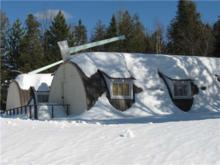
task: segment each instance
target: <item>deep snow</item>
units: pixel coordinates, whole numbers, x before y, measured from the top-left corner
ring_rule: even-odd
[[[1,139],[0,164],[4,165],[13,164],[29,164],[37,165],[46,164],[50,165],[61,164],[108,165],[118,164],[135,165],[144,165],[148,164],[155,165],[185,165],[194,164],[199,165],[203,164],[208,165],[216,165],[220,164],[220,115],[215,116],[217,113],[214,115],[202,116],[205,118],[194,118],[196,114],[179,118],[177,116],[175,121],[171,121],[175,118],[161,116],[161,119],[146,118],[133,120],[134,122],[128,120],[124,123],[119,120],[118,123],[99,123],[101,122],[88,123],[85,121],[36,121],[16,119],[0,119],[1,133]],[[191,116],[191,120],[187,118]],[[187,121],[182,121],[184,119]]]
[[[53,78],[52,74],[22,74],[18,75],[15,79],[15,80],[19,85],[20,88],[26,90],[27,90],[31,87],[34,87],[36,91],[49,91],[49,88],[51,84]]]

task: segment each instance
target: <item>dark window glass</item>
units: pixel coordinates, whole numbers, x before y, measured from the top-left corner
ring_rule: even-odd
[[[50,97],[46,94],[38,94],[37,97],[39,103],[48,102],[48,98]]]
[[[185,81],[176,81],[178,82],[174,82],[173,86],[174,84],[174,89],[173,93],[174,91],[174,96],[179,97],[185,97],[190,96],[189,91],[190,93],[189,88],[190,88],[189,85],[190,85],[189,82]]]
[[[130,92],[129,85],[128,83],[113,83],[112,88],[112,92],[113,96],[130,96]]]

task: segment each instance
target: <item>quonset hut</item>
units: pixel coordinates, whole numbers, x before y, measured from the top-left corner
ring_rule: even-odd
[[[210,100],[218,97],[218,90],[214,74],[218,70],[217,63],[218,59],[213,58],[191,57],[161,55],[137,54],[133,53],[95,52],[90,52],[88,53],[82,53],[74,55],[69,58],[62,64],[59,67],[55,73],[51,86],[49,98],[49,103],[68,104],[70,105],[70,114],[74,115],[88,110],[93,107],[101,95],[107,97],[109,103],[115,108],[119,110],[124,111],[128,109],[132,106],[132,109],[137,109],[154,113],[172,113],[180,109],[185,111],[203,109],[215,110],[218,105],[216,105]],[[104,92],[106,95],[102,95]]]
[[[30,102],[32,98],[30,90],[32,86],[32,88],[34,91],[37,97],[38,102],[47,102],[48,100],[49,90],[50,86],[53,76],[50,74],[20,74],[13,80],[12,81],[9,85],[7,96],[7,100],[6,107],[7,110],[14,108],[20,107],[26,105]]]
[[[91,108],[95,103],[100,96],[105,92],[109,101],[115,108],[123,111],[129,108],[133,103],[135,94],[141,90],[132,83],[134,79],[130,74],[127,67],[122,55],[119,53],[83,53],[72,57],[64,63],[60,65],[58,69],[55,73],[54,78],[51,85],[51,89],[49,97],[49,102],[51,103],[70,104],[70,114],[78,114],[83,112]]]

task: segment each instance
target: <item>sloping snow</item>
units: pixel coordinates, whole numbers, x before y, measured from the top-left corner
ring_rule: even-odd
[[[105,165],[125,164],[132,165],[144,165],[148,164],[155,165],[187,165],[191,164],[220,165],[220,127],[219,116],[215,120],[213,113],[208,116],[203,116],[205,120],[203,120],[201,115],[191,114],[180,118],[172,116],[171,117],[145,118],[125,121],[124,123],[120,121],[116,124],[101,124],[98,122],[91,124],[84,121],[37,121],[14,119],[0,119],[1,137],[0,165],[14,165],[20,164],[25,165],[33,164],[41,165],[45,164],[52,165],[64,164]],[[201,116],[199,120],[195,116]]]
[[[88,53],[84,53],[72,56],[70,60],[79,66],[86,75],[87,76],[89,77],[95,73],[99,70],[104,72],[111,77],[116,78],[130,78],[131,76],[129,73],[122,53],[116,53],[98,52],[99,53],[94,52],[90,52]]]
[[[21,89],[27,90],[31,87],[34,87],[36,91],[49,91],[49,87],[50,87],[53,77],[51,74],[21,74],[16,77],[15,81],[18,82],[19,85]]]

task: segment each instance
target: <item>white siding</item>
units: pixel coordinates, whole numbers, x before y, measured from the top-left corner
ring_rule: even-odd
[[[60,103],[69,104],[70,106],[70,114],[78,114],[83,112],[87,110],[86,95],[84,85],[79,73],[77,69],[73,64],[69,63],[64,63],[66,64],[61,65],[55,74],[54,79],[52,82],[49,99],[49,102],[54,103]]]
[[[11,82],[13,83],[10,83],[8,90],[7,96],[7,100],[6,107],[7,110],[12,108],[19,107],[21,106],[21,102],[20,98],[19,89],[16,83],[15,82]]]

